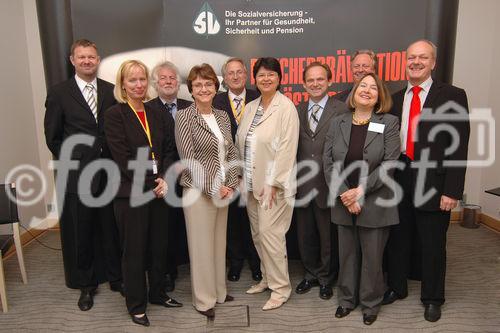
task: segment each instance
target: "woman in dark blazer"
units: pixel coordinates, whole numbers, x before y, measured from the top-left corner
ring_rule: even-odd
[[[122,267],[126,305],[134,323],[149,327],[149,321],[145,313],[148,298],[150,303],[162,305],[166,307],[178,307],[183,305],[168,297],[163,289],[164,276],[166,271],[167,227],[167,207],[164,198],[168,188],[162,177],[175,157],[174,138],[168,135],[164,115],[159,111],[144,105],[143,101],[147,98],[148,80],[148,69],[141,61],[129,60],[121,64],[118,71],[114,94],[119,103],[105,112],[105,133],[112,157],[118,166],[121,177],[117,195],[113,204],[122,246]],[[131,161],[145,162],[148,168],[141,176],[140,170],[134,171],[128,166]],[[146,283],[145,270],[148,270],[149,298]]]
[[[335,315],[338,319],[346,316],[360,303],[362,307],[363,321],[366,325],[371,325],[377,318],[385,289],[382,266],[383,254],[389,233],[389,226],[399,222],[396,202],[382,204],[381,202],[395,197],[394,189],[384,181],[384,175],[392,176],[394,164],[400,153],[400,144],[398,119],[394,116],[387,114],[392,104],[391,97],[386,86],[375,74],[368,74],[355,85],[348,101],[348,106],[354,112],[341,114],[333,120],[326,138],[323,160],[326,180],[330,188],[330,203],[332,207],[332,222],[338,225],[339,245],[339,260],[340,266],[338,282],[338,293],[339,305]]]
[[[180,183],[183,188],[183,206],[186,224],[191,273],[191,283],[194,307],[200,313],[208,317],[214,317],[215,313],[214,308],[215,304],[234,300],[227,294],[225,274],[226,233],[227,225],[228,205],[234,191],[238,185],[237,151],[232,141],[230,120],[226,112],[212,108],[212,101],[219,87],[219,81],[212,67],[206,63],[191,69],[187,79],[188,89],[194,100],[193,105],[177,112],[175,132],[177,147],[182,164],[185,168],[182,173]]]

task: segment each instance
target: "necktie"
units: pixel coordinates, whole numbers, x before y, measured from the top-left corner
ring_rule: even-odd
[[[321,106],[317,104],[314,104],[311,109],[311,115],[309,119],[309,124],[310,130],[314,133],[318,124],[319,120],[318,117],[318,113],[321,108]]]
[[[409,119],[408,124],[408,128],[406,140],[406,155],[412,160],[414,160],[414,136],[419,117],[421,110],[421,103],[420,99],[419,94],[422,89],[419,85],[412,87],[413,96],[411,101]]]
[[[86,90],[86,101],[90,108],[94,117],[96,120],[97,122],[97,106],[96,99],[94,93],[94,87],[91,83],[87,83],[84,90]]]
[[[175,105],[175,103],[165,103],[165,106],[168,112],[172,114],[173,109]]]
[[[233,99],[235,106],[235,110],[236,114],[235,117],[239,124],[239,120],[241,116],[242,106],[241,101],[242,103],[242,98],[238,96],[237,96]]]

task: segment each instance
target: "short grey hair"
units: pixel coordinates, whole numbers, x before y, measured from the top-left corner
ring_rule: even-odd
[[[176,75],[179,86],[181,83],[181,78],[177,66],[173,63],[169,61],[163,61],[155,66],[152,70],[151,73],[151,77],[153,85],[157,86],[156,85],[158,81],[158,72],[162,69],[166,68],[172,70]]]
[[[421,42],[422,42],[426,43],[432,47],[432,51],[434,59],[437,59],[437,49],[438,49],[436,45],[431,41],[427,39],[423,38],[415,41],[410,44],[407,49],[409,48],[416,43]]]

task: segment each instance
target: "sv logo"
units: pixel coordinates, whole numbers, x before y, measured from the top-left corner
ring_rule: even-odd
[[[196,33],[201,34],[211,35],[217,34],[220,30],[220,25],[212,9],[208,3],[204,3],[201,9],[193,23],[193,28]]]

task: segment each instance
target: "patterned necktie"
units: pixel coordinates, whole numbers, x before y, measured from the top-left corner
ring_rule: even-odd
[[[236,114],[235,117],[239,124],[239,120],[241,116],[242,106],[242,98],[238,96],[237,96],[233,99],[235,106],[235,110]]]
[[[309,124],[310,130],[314,133],[318,124],[319,120],[318,117],[318,113],[321,108],[321,106],[317,104],[314,104],[311,109],[311,115],[309,119]]]
[[[165,106],[168,112],[172,114],[173,109],[175,105],[175,103],[165,103]]]
[[[412,160],[414,160],[414,136],[420,112],[421,112],[421,103],[420,99],[419,94],[422,89],[419,85],[412,87],[413,96],[411,101],[409,117],[408,125],[408,129],[406,139],[406,155]]]
[[[87,83],[84,90],[86,91],[86,101],[89,106],[90,110],[91,110],[93,115],[97,122],[97,105],[95,96],[94,91],[94,87],[91,83]]]

